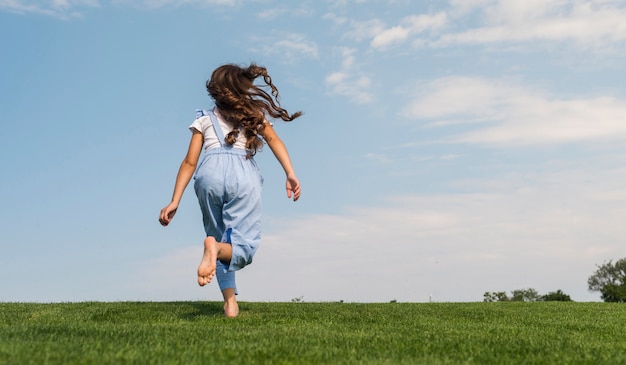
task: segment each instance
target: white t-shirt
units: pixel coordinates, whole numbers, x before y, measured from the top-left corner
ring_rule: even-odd
[[[202,133],[204,140],[203,146],[205,150],[214,148],[222,147],[214,130],[213,125],[209,116],[202,116],[193,121],[193,122],[189,127],[190,131],[197,130]],[[222,129],[224,136],[231,132],[233,128],[227,122],[222,119],[217,110],[215,110],[213,117],[216,118]],[[245,134],[241,130],[233,146],[233,148],[245,149],[246,139]],[[214,113],[210,109],[208,113]]]

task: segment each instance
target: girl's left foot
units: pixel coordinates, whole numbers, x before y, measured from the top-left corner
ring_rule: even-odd
[[[211,282],[216,273],[217,253],[217,244],[216,240],[212,236],[207,236],[204,242],[204,252],[202,260],[198,268],[198,285],[203,286]]]

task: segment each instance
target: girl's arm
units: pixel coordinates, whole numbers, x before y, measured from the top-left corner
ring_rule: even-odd
[[[203,144],[203,135],[198,130],[193,130],[187,154],[181,164],[177,175],[173,194],[171,202],[161,210],[159,220],[162,225],[166,226],[170,223],[174,216],[184,192],[196,168]]]
[[[301,192],[300,183],[296,176],[286,147],[282,141],[278,136],[271,125],[272,124],[266,122],[262,135],[285,172],[287,180],[286,183],[287,197],[291,199],[293,194],[293,200],[296,201],[299,199]]]

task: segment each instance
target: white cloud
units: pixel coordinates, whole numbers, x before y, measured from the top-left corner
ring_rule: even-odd
[[[428,30],[436,30],[445,26],[447,21],[445,13],[439,13],[434,15],[415,15],[407,17],[401,20],[400,25],[385,29],[376,28],[374,31],[376,32],[371,42],[371,46],[378,49],[387,47],[392,44],[402,42],[408,39],[411,35],[421,33]]]
[[[274,45],[278,48],[280,52],[286,55],[290,58],[292,57],[297,58],[301,57],[306,57],[319,58],[318,48],[315,42],[309,41],[303,35],[297,34],[293,34],[285,38],[277,41]]]
[[[337,14],[331,13],[327,13],[321,18],[323,19],[332,21],[335,25],[341,25],[347,22],[349,20],[345,17],[336,15]]]
[[[440,127],[453,124],[475,123],[471,131],[449,138],[453,142],[507,146],[511,146],[589,141],[626,140],[626,101],[606,96],[567,99],[553,96],[544,91],[523,86],[512,80],[498,80],[464,77],[449,77],[436,80],[421,86],[422,92],[405,110],[405,115],[410,118],[428,120],[431,126]]]
[[[347,75],[347,74],[340,72],[334,72],[326,77],[326,80],[325,80],[327,84],[333,85],[341,83],[346,79]]]
[[[377,48],[381,48],[389,45],[389,44],[406,40],[409,34],[409,29],[398,26],[392,28],[384,30],[377,34],[371,42],[372,47]]]
[[[264,220],[273,230],[267,231],[253,264],[239,273],[240,300],[280,301],[302,296],[311,301],[345,300],[350,301],[427,301],[431,293],[435,301],[480,301],[484,292],[533,287],[542,293],[562,289],[576,300],[599,300],[599,295],[587,293],[586,278],[595,270],[595,264],[623,257],[623,247],[626,194],[626,168],[595,168],[591,162],[587,167],[555,171],[545,175],[513,175],[500,180],[458,181],[473,187],[474,193],[460,194],[389,196],[384,200],[352,208],[340,215],[313,215],[274,222],[270,216]],[[180,273],[180,279],[194,284],[193,270],[200,256],[199,248],[184,250],[185,255],[174,254],[145,266],[153,269],[143,277],[162,278],[161,271]],[[163,293],[169,290],[155,281]],[[624,162],[612,160],[617,166]]]
[[[423,32],[427,30],[437,30],[442,28],[447,25],[448,17],[445,13],[439,13],[431,15],[416,15],[410,16],[404,19],[404,22],[408,23],[409,28],[412,32],[419,33]]]
[[[369,39],[371,47],[378,50],[409,41],[416,47],[449,47],[457,45],[481,45],[504,44],[508,46],[519,44],[531,46],[538,42],[566,42],[579,48],[603,51],[612,50],[626,41],[626,5],[623,1],[601,0],[450,0],[448,8],[436,13],[424,14],[414,14],[404,17],[389,25],[381,19],[357,20],[331,15],[325,16],[339,25],[348,24],[351,29],[344,34],[345,38],[357,41]]]
[[[274,20],[278,18],[285,17],[295,17],[311,16],[314,12],[314,10],[306,4],[301,4],[297,7],[292,8],[290,7],[279,7],[266,9],[260,12],[257,16],[261,19],[268,20]]]
[[[205,6],[216,5],[233,6],[239,4],[242,0],[113,0],[112,2],[115,4],[128,4],[134,6],[139,6],[148,8],[152,9],[167,6],[175,6],[194,5]]]
[[[360,4],[366,3],[369,0],[328,0],[326,1],[332,9],[343,9],[351,5],[351,3]]]
[[[337,77],[337,72],[329,76],[326,80],[327,85],[331,88],[331,94],[335,94],[349,97],[353,101],[359,104],[363,104],[373,102],[374,98],[370,91],[371,80],[365,76],[349,77],[344,74],[340,74],[340,77]]]
[[[389,164],[393,162],[393,160],[384,154],[376,153],[367,153],[365,157],[369,160],[379,164]]]
[[[305,59],[319,59],[319,51],[318,46],[315,42],[310,40],[305,35],[294,33],[290,34],[282,35],[276,35],[272,37],[260,38],[258,39],[258,43],[262,44],[261,48],[257,51],[265,56],[274,55],[278,57],[285,62],[292,63],[304,58]]]
[[[14,12],[20,14],[25,14],[32,13],[45,15],[64,19],[81,16],[82,14],[81,10],[87,7],[99,7],[100,5],[98,0],[0,0],[0,11],[5,11]]]
[[[378,19],[372,19],[365,21],[359,21],[351,20],[348,22],[351,30],[344,34],[344,38],[356,41],[360,41],[376,37],[376,35],[384,31],[385,29],[384,23]]]
[[[510,42],[563,41],[571,41],[584,47],[599,47],[626,40],[626,9],[623,2],[598,0],[485,0],[465,1],[453,0],[451,13],[459,21],[473,11],[479,14],[482,24],[466,30],[444,34],[439,38],[430,39],[431,46],[450,46],[456,44],[484,44]]]
[[[488,5],[494,2],[494,0],[449,0],[449,3],[452,9],[451,14],[456,18],[466,15],[474,10],[479,9],[477,10],[483,9]]]
[[[65,19],[82,16],[83,12],[85,8],[100,7],[100,0],[0,0],[0,11],[7,11],[22,14],[35,13]],[[110,2],[116,5],[125,4],[149,8],[157,8],[167,6],[200,5],[219,5],[232,6],[238,4],[241,0],[111,0]]]
[[[343,48],[339,50],[342,57],[341,70],[329,74],[325,79],[325,83],[330,89],[330,93],[336,95],[346,96],[354,102],[358,104],[364,104],[374,101],[374,96],[371,92],[371,81],[369,77],[358,73],[355,64],[355,49],[347,48]]]
[[[128,291],[128,300],[153,300],[159,298],[158,300],[179,300],[183,298],[194,300],[203,299],[206,295],[197,283],[196,272],[203,249],[200,241],[198,245],[183,247],[168,253],[166,256],[149,260],[136,266],[135,280],[129,280],[119,289]]]

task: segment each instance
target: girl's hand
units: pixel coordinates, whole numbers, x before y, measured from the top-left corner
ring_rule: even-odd
[[[160,213],[159,221],[161,225],[166,226],[170,223],[174,216],[177,210],[178,206],[177,204],[171,203],[170,204],[162,209]]]
[[[288,174],[286,183],[287,197],[291,199],[293,194],[293,200],[294,202],[298,200],[300,196],[301,192],[300,184],[299,181],[295,175],[289,175]]]

